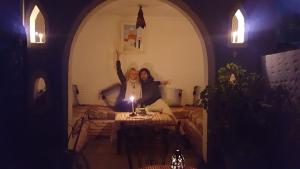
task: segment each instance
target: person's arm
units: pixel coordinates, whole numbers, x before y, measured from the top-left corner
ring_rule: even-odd
[[[147,101],[148,103],[151,98],[151,96],[147,95],[143,95],[143,97],[137,100],[136,103],[142,105],[142,106],[146,106],[147,105]]]
[[[117,59],[116,64],[117,74],[119,79],[122,84],[125,84],[126,83],[126,79],[123,72],[121,67],[121,63],[119,59],[119,53],[120,52],[116,51],[117,55]]]
[[[169,81],[156,81],[154,82],[158,85],[168,85],[169,83]]]

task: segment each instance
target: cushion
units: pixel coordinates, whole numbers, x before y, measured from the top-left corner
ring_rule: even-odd
[[[188,116],[190,112],[189,110],[185,109],[185,107],[170,107],[172,111],[172,112],[177,119],[184,119],[188,118]]]
[[[108,120],[114,120],[115,116],[115,114],[113,110],[109,107],[105,106],[93,105],[81,105],[77,106],[73,106],[74,117],[79,117],[87,111],[89,111],[89,118],[91,119]]]
[[[161,86],[160,88],[162,99],[166,101],[166,103],[170,106],[181,106],[182,94],[182,89],[180,89],[170,88],[165,86]]]
[[[112,106],[114,106],[116,104],[118,97],[120,93],[121,88],[121,84],[117,83],[116,83],[114,84],[113,84],[104,89],[101,89],[99,92],[99,98],[101,98],[103,102],[104,100],[105,105]]]

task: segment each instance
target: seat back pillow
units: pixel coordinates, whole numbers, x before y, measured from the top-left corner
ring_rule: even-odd
[[[121,87],[122,86],[118,83],[117,83],[115,84],[114,84],[104,89],[101,89],[99,92],[99,98],[103,100],[105,102],[106,106],[113,107],[115,106],[120,93]]]
[[[166,101],[169,106],[181,106],[182,104],[181,105],[182,99],[182,89],[178,89],[166,87],[167,86],[164,86],[160,87],[162,98],[162,99]]]

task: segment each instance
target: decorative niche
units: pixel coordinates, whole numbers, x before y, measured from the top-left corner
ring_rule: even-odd
[[[33,84],[32,103],[32,107],[34,112],[44,112],[48,108],[50,104],[49,103],[49,94],[47,81],[46,76],[42,75],[38,75],[33,81],[32,86]]]
[[[239,8],[235,13],[233,17],[232,16],[231,33],[231,40],[230,40],[232,44],[243,44],[245,41],[245,19],[243,14]]]
[[[30,15],[29,20],[29,37],[30,43],[44,43],[46,42],[45,25],[45,20],[43,15],[37,5],[35,5]]]
[[[46,94],[47,89],[45,79],[42,77],[38,77],[35,81],[34,86],[34,90],[33,97],[35,100],[43,96],[44,94],[45,92]]]

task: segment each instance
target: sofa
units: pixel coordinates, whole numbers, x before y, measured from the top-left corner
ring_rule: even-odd
[[[192,145],[198,154],[201,154],[205,162],[206,160],[207,162],[207,111],[201,107],[194,107],[190,108],[186,108],[189,112],[189,113],[187,118],[183,120],[183,122],[181,126],[184,133],[184,134]]]
[[[112,127],[115,117],[114,112],[111,108],[107,106],[93,105],[76,105],[78,106],[73,106],[73,116],[72,121],[73,119],[72,125],[73,125],[82,117],[84,113],[88,111],[89,113],[88,112],[89,119],[85,121],[80,132],[80,135],[77,133],[70,137],[69,146],[70,149],[73,149],[76,138],[78,135],[79,139],[76,148],[77,151],[81,150],[89,139],[99,136],[103,136],[105,137],[110,136]]]
[[[110,107],[106,106],[94,105],[79,105],[77,106],[73,106],[73,116],[74,122],[82,116],[85,112],[89,111],[89,120],[85,122],[82,128],[79,138],[78,144],[76,149],[78,150],[82,149],[85,144],[89,139],[97,137],[110,137],[112,133],[112,128],[114,123],[115,115],[114,111]],[[206,161],[206,155],[207,121],[207,116],[205,112],[202,107],[186,106],[178,106],[176,107],[170,107],[177,120],[181,121],[181,133],[185,135],[198,153],[202,154]],[[73,140],[76,138],[74,136]]]

